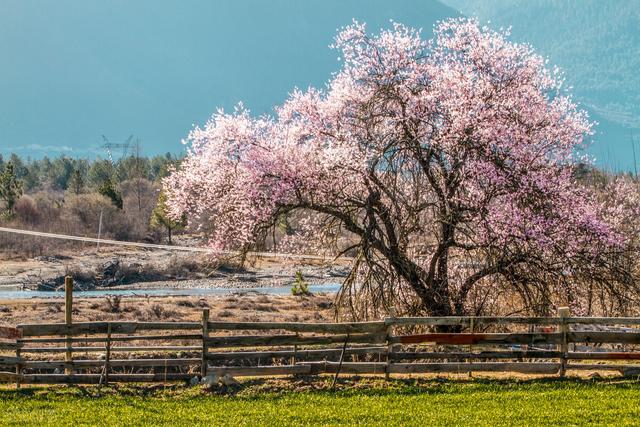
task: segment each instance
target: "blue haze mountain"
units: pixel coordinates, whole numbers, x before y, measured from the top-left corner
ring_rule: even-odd
[[[636,150],[640,158],[640,0],[442,0],[447,4],[457,9],[466,16],[476,16],[483,22],[489,21],[492,27],[511,27],[513,40],[530,43],[536,50],[565,72],[566,83],[572,87],[577,101],[587,108],[592,118],[599,122],[591,151],[596,157],[600,166],[628,170],[632,169],[631,137],[634,133],[637,140]]]

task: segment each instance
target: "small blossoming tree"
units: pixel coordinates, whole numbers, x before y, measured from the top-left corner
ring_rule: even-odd
[[[423,40],[419,32],[398,24],[376,36],[368,36],[364,25],[355,23],[338,33],[334,47],[342,51],[343,67],[322,90],[295,91],[273,117],[252,118],[241,106],[232,115],[220,111],[202,128],[196,128],[189,134],[190,151],[180,168],[165,180],[168,207],[176,219],[186,212],[191,222],[206,226],[214,249],[248,249],[260,243],[286,216],[296,216],[297,230],[305,243],[320,242],[325,249],[335,249],[328,242],[351,242],[350,250],[356,254],[352,270],[338,299],[363,317],[375,316],[392,305],[407,312],[435,315],[483,314],[507,291],[528,311],[545,312],[557,297],[577,306],[580,294],[575,286],[581,276],[612,278],[616,254],[625,242],[604,219],[599,204],[574,178],[574,159],[592,125],[561,88],[562,81],[528,45],[510,43],[505,33],[482,28],[474,20],[449,20],[438,25],[432,41]]]

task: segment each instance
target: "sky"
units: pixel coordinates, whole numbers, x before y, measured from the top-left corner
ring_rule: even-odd
[[[322,87],[340,67],[337,52],[329,48],[338,29],[356,19],[367,24],[373,33],[395,21],[423,30],[423,36],[429,39],[435,21],[451,17],[476,14],[484,21],[491,20],[494,26],[513,26],[514,39],[531,42],[539,52],[565,67],[569,82],[576,81],[576,98],[599,123],[591,150],[601,165],[615,165],[619,169],[632,169],[628,126],[616,117],[622,112],[640,124],[637,101],[640,97],[636,52],[640,53],[640,0],[534,0],[273,0],[0,0],[0,154],[16,153],[33,157],[66,155],[74,157],[105,156],[103,135],[111,143],[121,143],[131,135],[141,141],[143,155],[184,152],[181,142],[195,125],[203,125],[219,106],[230,111],[240,101],[256,115],[272,113],[294,88]],[[640,127],[637,128],[638,147],[640,151]],[[545,22],[554,27],[545,29]]]
[[[203,125],[219,106],[231,111],[240,100],[255,114],[271,113],[274,105],[281,104],[295,87],[322,86],[339,67],[338,53],[329,47],[338,28],[348,24],[355,18],[368,24],[374,31],[388,25],[391,19],[430,31],[436,20],[458,15],[455,10],[435,1],[405,0],[391,2],[383,0],[273,0],[269,1],[227,0],[150,1],[92,0],[0,0],[0,153],[16,152],[21,155],[39,157],[65,154],[74,157],[102,155],[103,134],[111,143],[121,143],[131,134],[140,139],[144,154],[178,153],[184,149],[181,141],[195,124]]]

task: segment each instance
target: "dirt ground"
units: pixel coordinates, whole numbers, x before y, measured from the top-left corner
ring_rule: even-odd
[[[73,275],[80,290],[119,286],[142,288],[150,286],[156,288],[241,288],[290,286],[298,270],[311,285],[341,283],[348,273],[348,264],[328,260],[324,262],[302,262],[285,259],[249,259],[240,267],[235,259],[216,261],[204,254],[196,254],[163,250],[154,250],[111,248],[101,248],[99,252],[93,247],[83,250],[71,251],[67,250],[33,258],[13,257],[5,253],[0,253],[0,290],[52,290],[61,287],[65,275]]]

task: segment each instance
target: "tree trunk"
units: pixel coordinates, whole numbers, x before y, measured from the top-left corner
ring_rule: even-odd
[[[445,284],[434,281],[430,283],[427,272],[418,265],[409,259],[405,254],[398,251],[393,252],[388,250],[387,258],[398,275],[406,280],[416,293],[422,302],[422,305],[428,314],[434,316],[449,316],[453,315],[452,309],[450,304],[449,291]]]

